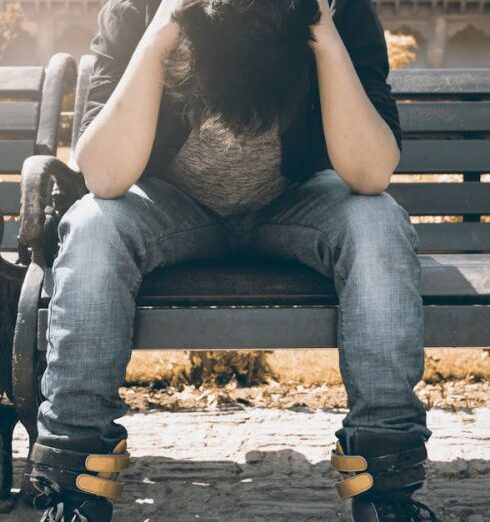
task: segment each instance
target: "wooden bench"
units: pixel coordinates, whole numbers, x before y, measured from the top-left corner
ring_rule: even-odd
[[[16,421],[15,411],[7,402],[12,399],[11,372],[11,352],[16,313],[16,305],[29,258],[25,247],[18,244],[17,237],[20,223],[18,219],[20,212],[20,174],[24,160],[33,155],[55,156],[57,152],[60,115],[63,95],[74,90],[76,78],[76,65],[72,57],[65,53],[57,53],[51,59],[47,67],[38,66],[0,67],[0,174],[3,178],[0,182],[0,425],[2,429],[0,435],[0,513],[2,509],[2,500],[11,490],[10,428]]]
[[[421,238],[419,253],[423,269],[423,295],[425,306],[425,345],[429,347],[488,347],[490,343],[490,224],[480,218],[490,213],[490,182],[481,175],[490,171],[490,70],[476,70],[416,70],[392,71],[390,80],[399,103],[400,114],[405,136],[403,157],[397,172],[401,174],[458,174],[457,179],[442,183],[424,179],[399,183],[394,179],[388,191],[414,216],[457,216],[458,222],[425,222],[416,225]],[[249,257],[216,261],[194,261],[155,270],[144,278],[137,300],[135,348],[235,349],[248,348],[264,349],[336,347],[336,323],[337,301],[332,280],[298,263]],[[55,254],[55,239],[43,233],[38,214],[46,203],[44,187],[54,178],[58,187],[56,198],[60,215],[84,192],[83,179],[60,161],[45,157],[34,157],[24,164],[22,174],[24,187],[38,187],[40,191],[23,195],[22,219],[29,225],[29,245],[32,257],[21,292],[14,343],[13,372],[13,395],[19,418],[27,429],[32,443],[36,435],[35,417],[40,398],[39,381],[45,364],[47,308],[52,292],[51,264]],[[93,57],[85,55],[80,64],[74,128],[74,136],[80,123]],[[55,227],[49,227],[50,234],[55,234]]]

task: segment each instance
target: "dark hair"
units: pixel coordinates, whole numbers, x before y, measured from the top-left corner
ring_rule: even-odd
[[[168,95],[183,103],[183,113],[194,126],[213,116],[236,134],[256,135],[269,129],[277,118],[281,126],[287,126],[294,114],[301,95],[308,86],[308,66],[314,54],[309,44],[314,38],[310,26],[318,21],[320,16],[317,0],[187,0],[174,14],[174,18],[181,28],[181,38],[178,46],[165,61],[165,90]]]

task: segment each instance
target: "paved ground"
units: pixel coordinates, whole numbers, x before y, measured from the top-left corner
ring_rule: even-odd
[[[320,411],[310,413],[287,410],[249,408],[241,410],[222,411],[132,414],[122,419],[130,434],[129,444],[134,463],[124,476],[126,486],[115,512],[114,522],[199,521],[267,521],[348,521],[348,507],[337,499],[332,486],[337,476],[330,469],[328,456],[343,414]],[[490,522],[490,409],[478,409],[471,412],[429,411],[430,426],[434,433],[429,445],[431,461],[429,468],[430,481],[420,496],[434,507],[443,521]],[[0,522],[37,522],[40,518],[32,511],[20,506],[13,514],[0,516]],[[17,430],[15,439],[16,475],[18,479],[26,452],[26,440],[22,430]]]

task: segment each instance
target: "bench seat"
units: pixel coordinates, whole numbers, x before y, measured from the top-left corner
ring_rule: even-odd
[[[159,267],[144,277],[137,299],[135,348],[261,348],[336,347],[337,300],[332,280],[297,262],[250,257],[237,259],[191,261],[165,268]],[[423,270],[422,285],[426,318],[426,346],[488,346],[490,335],[490,254],[425,254],[419,256]],[[52,269],[46,270],[38,314],[38,350],[46,351],[47,308],[52,292]],[[473,314],[472,319],[475,329],[468,328],[469,313]]]

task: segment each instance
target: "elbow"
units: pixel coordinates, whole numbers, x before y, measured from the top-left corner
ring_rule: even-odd
[[[124,188],[116,187],[112,184],[107,183],[98,181],[92,183],[85,178],[85,183],[88,189],[95,197],[103,199],[115,199],[124,195],[130,188]]]
[[[122,196],[128,191],[130,187],[123,184],[114,173],[101,166],[101,162],[94,162],[87,158],[83,150],[77,149],[74,155],[74,160],[78,166],[84,178],[85,184],[88,190],[96,197],[103,199],[114,199]]]
[[[362,195],[379,195],[388,188],[389,182],[387,183],[373,183],[364,185],[357,187],[351,187],[355,192]]]
[[[378,195],[387,189],[390,184],[393,170],[383,171],[378,170],[374,171],[365,171],[362,176],[356,177],[356,181],[350,184],[352,190],[357,193],[363,195]]]
[[[385,161],[383,166],[374,165],[364,171],[361,176],[354,176],[357,182],[352,188],[360,194],[367,195],[376,195],[380,194],[388,188],[390,184],[392,176],[400,160],[400,154],[398,148],[389,160]]]

